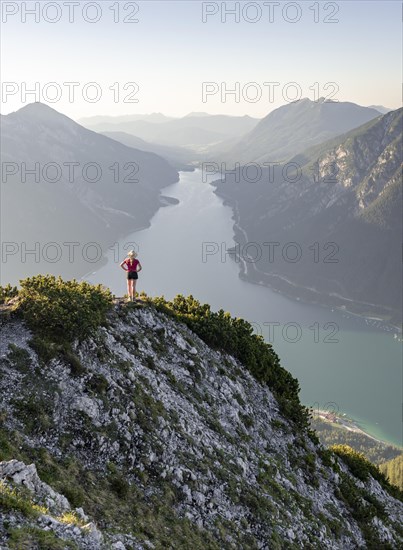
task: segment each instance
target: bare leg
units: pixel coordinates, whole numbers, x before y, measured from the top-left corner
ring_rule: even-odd
[[[137,280],[134,280],[132,281],[133,285],[133,297],[135,300],[136,296],[136,286]]]
[[[129,299],[130,297],[130,290],[131,282],[128,278],[127,283],[127,293]]]
[[[129,295],[132,300],[133,298],[133,282],[134,282],[132,278],[129,282],[130,283],[129,290]]]

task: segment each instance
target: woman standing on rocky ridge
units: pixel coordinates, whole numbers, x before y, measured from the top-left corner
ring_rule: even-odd
[[[136,302],[136,282],[138,278],[138,272],[142,270],[141,262],[137,258],[136,260],[137,254],[134,250],[130,250],[126,259],[121,262],[120,266],[123,270],[127,272],[127,287],[128,301]]]

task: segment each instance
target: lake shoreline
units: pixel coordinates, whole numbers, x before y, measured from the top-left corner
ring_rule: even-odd
[[[279,274],[259,271],[253,262],[248,263],[243,257],[234,253],[229,256],[240,265],[239,277],[246,282],[266,287],[286,297],[308,305],[319,306],[340,311],[365,320],[375,320],[383,323],[394,329],[398,334],[402,334],[402,326],[396,318],[394,313],[388,312],[382,306],[361,303],[334,293],[330,294],[324,293],[314,288],[302,286]],[[233,213],[233,218],[234,241],[239,245],[249,243],[246,231],[240,225],[240,219],[237,201],[230,199],[211,182],[215,194],[221,198],[224,206],[229,206]]]
[[[329,411],[323,410],[317,410],[313,416],[314,419],[317,418],[330,425],[334,424],[341,429],[363,435],[381,444],[393,447],[397,450],[403,452],[403,447],[392,441],[373,436],[370,432],[363,429],[358,421],[345,415],[329,413]]]

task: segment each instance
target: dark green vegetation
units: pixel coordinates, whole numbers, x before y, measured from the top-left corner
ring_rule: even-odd
[[[266,344],[262,336],[254,334],[252,324],[242,319],[233,317],[222,309],[217,312],[212,312],[209,304],[202,304],[191,295],[187,297],[178,294],[172,301],[166,301],[163,296],[151,299],[152,303],[160,310],[173,316],[178,320],[185,323],[213,349],[220,349],[239,359],[257,380],[268,385],[275,395],[282,409],[283,414],[297,425],[306,428],[309,424],[309,416],[308,409],[301,404],[299,398],[299,383],[290,373],[280,366],[280,360],[270,344]]]
[[[379,536],[371,523],[375,516],[384,520],[387,516],[385,508],[381,502],[373,495],[364,489],[358,487],[354,480],[346,474],[341,472],[341,482],[339,486],[339,497],[343,500],[360,527],[366,542],[367,548],[382,548],[393,550],[394,546],[380,540]],[[403,500],[403,493],[396,487],[391,485],[386,476],[373,464],[366,459],[362,454],[355,451],[350,447],[346,445],[333,445],[330,450],[336,455],[341,458],[348,467],[353,476],[364,482],[371,476],[379,482],[383,488],[391,494],[397,499]]]
[[[345,504],[358,524],[365,539],[366,547],[374,550],[380,548],[387,550],[392,550],[396,547],[380,540],[371,522],[376,517],[383,519],[386,517],[384,506],[374,497],[363,489],[358,488],[355,482],[348,475],[341,473],[342,480],[339,486],[338,496]]]
[[[19,281],[22,289],[19,291],[20,307],[24,317],[30,327],[35,333],[55,341],[61,338],[68,341],[78,338],[83,339],[89,335],[106,320],[106,314],[112,304],[112,295],[110,291],[100,285],[94,286],[84,281],[79,282],[74,279],[70,281],[64,281],[59,275],[58,279],[52,275],[39,275]]]

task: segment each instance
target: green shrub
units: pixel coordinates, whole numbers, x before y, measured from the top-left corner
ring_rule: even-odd
[[[330,450],[325,448],[321,448],[318,453],[321,458],[324,465],[328,467],[334,468],[335,467],[333,459],[333,454]]]
[[[4,287],[0,285],[0,304],[6,303],[8,300],[17,296],[18,296],[18,291],[17,287],[8,284]]]
[[[59,276],[58,278],[52,275],[38,275],[20,281],[21,287],[19,294],[21,301],[21,308],[24,317],[31,329],[40,334],[44,335],[48,338],[56,341],[60,338],[71,341],[76,338],[84,339],[106,320],[106,314],[112,303],[112,295],[110,291],[101,285],[92,285],[84,281],[78,282],[77,280],[65,281]]]
[[[301,427],[307,428],[309,421],[309,413],[307,408],[301,405],[299,398],[299,383],[290,373],[280,366],[280,360],[271,345],[265,342],[262,336],[254,333],[252,325],[243,319],[231,317],[230,313],[225,312],[221,309],[217,312],[212,312],[208,304],[202,304],[191,295],[187,297],[178,294],[172,301],[168,301],[163,297],[156,297],[148,300],[158,309],[173,316],[183,322],[212,348],[223,350],[240,360],[257,380],[268,385],[275,394],[283,413]]]
[[[130,487],[126,479],[121,473],[116,473],[109,476],[109,482],[112,490],[121,500],[127,497],[129,493]]]
[[[104,375],[95,373],[96,374],[93,374],[88,382],[87,387],[91,389],[94,393],[98,394],[105,395],[107,390],[109,386],[109,382],[108,381],[105,377]]]

